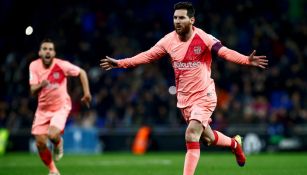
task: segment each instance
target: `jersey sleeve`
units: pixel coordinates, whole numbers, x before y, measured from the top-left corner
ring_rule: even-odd
[[[166,47],[167,46],[165,46],[167,42],[165,38],[165,37],[160,40],[152,47],[148,50],[144,52],[137,54],[137,55],[130,58],[123,59],[118,61],[118,66],[122,68],[134,67],[141,64],[144,64],[152,62],[162,57],[167,54]]]
[[[35,64],[32,62],[29,67],[29,83],[30,85],[34,85],[39,83],[38,75],[35,67]]]
[[[219,40],[215,37],[214,36],[207,33],[201,30],[200,29],[198,33],[202,39],[205,43],[207,47],[207,49],[208,47],[211,52],[212,50],[213,48],[214,50],[213,46],[217,43],[221,43],[220,40]]]
[[[217,43],[221,43],[220,40],[219,40],[212,35],[208,34],[207,35],[206,40],[208,41],[206,42],[209,49],[212,50],[214,45]]]
[[[236,51],[228,48],[222,45],[220,41],[213,36],[204,32],[201,34],[207,46],[211,52],[211,53],[219,56],[229,61],[239,64],[243,64],[248,65],[249,63],[248,57],[239,53]]]
[[[68,61],[64,61],[60,63],[60,65],[66,76],[78,76],[80,72],[80,67],[77,66],[73,64]]]
[[[218,56],[223,58],[227,60],[238,64],[249,65],[250,63],[248,57],[249,56],[246,56],[237,52],[237,51],[230,49],[224,46],[220,48],[218,52]]]

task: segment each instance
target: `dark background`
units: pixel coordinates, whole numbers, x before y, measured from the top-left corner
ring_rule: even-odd
[[[144,65],[131,69],[119,69],[106,72],[99,68],[99,60],[106,55],[120,59],[132,56],[151,47],[162,37],[173,30],[172,18],[174,1],[157,0],[153,1],[132,1],[124,0],[102,1],[97,0],[85,1],[76,0],[32,1],[0,0],[0,7],[0,78],[0,128],[7,128],[13,135],[19,133],[29,136],[32,122],[37,103],[36,98],[31,97],[29,93],[28,76],[28,64],[37,57],[40,41],[46,37],[51,38],[56,42],[57,56],[80,66],[86,70],[90,79],[90,84],[93,97],[91,108],[87,109],[79,103],[82,92],[78,78],[70,78],[69,83],[69,92],[72,96],[73,108],[66,127],[75,126],[87,128],[97,128],[107,135],[110,130],[115,131],[125,128],[137,128],[144,125],[171,130],[181,129],[186,126],[176,105],[176,98],[168,92],[170,86],[174,86],[173,71],[167,57],[148,65]],[[307,120],[307,90],[306,71],[307,47],[306,43],[307,35],[307,2],[303,0],[246,0],[230,1],[226,0],[206,1],[193,0],[196,11],[196,26],[215,36],[226,46],[246,55],[251,53],[253,49],[257,49],[257,55],[266,55],[269,60],[269,67],[265,70],[237,65],[216,57],[213,58],[212,69],[212,76],[215,80],[219,100],[216,110],[212,116],[213,120],[212,127],[231,134],[231,128],[262,128],[258,131],[270,138],[277,135],[284,138],[306,133],[299,128],[305,128]],[[34,28],[33,34],[29,36],[25,35],[25,28],[30,25]],[[249,130],[242,130],[243,134]]]

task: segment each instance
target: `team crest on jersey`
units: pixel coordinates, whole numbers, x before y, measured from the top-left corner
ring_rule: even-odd
[[[61,67],[56,64],[52,69],[50,72],[50,73],[47,78],[48,81],[52,84],[61,84],[65,78],[65,74],[62,69]]]
[[[54,79],[59,79],[60,77],[60,76],[59,72],[54,72],[53,75]]]
[[[193,50],[194,52],[194,54],[200,54],[202,50],[201,47],[202,46],[195,46]]]

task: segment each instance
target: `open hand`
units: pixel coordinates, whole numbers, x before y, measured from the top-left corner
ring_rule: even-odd
[[[268,59],[267,61],[266,56],[255,56],[256,52],[256,50],[255,50],[249,55],[249,59],[250,65],[258,67],[265,69],[268,64]]]
[[[106,70],[111,70],[113,68],[117,68],[118,66],[118,61],[110,57],[106,56],[106,58],[101,59],[100,62],[100,67]]]

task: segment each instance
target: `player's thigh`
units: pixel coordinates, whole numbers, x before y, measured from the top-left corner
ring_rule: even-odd
[[[52,118],[50,122],[49,131],[48,129],[48,134],[52,136],[57,135],[63,132],[65,127],[66,123],[70,110],[70,108],[66,108],[64,107],[57,111],[55,112],[53,117]]]
[[[37,110],[35,113],[35,115],[32,126],[32,130],[31,131],[32,135],[46,135],[48,134],[48,130],[51,118],[52,118],[53,114],[52,112],[47,111]]]
[[[215,108],[215,106],[208,106],[205,104],[200,104],[196,105],[193,105],[191,109],[191,112],[189,120],[194,120],[198,121],[202,124],[204,128],[207,128],[211,122],[212,121],[211,117],[213,112]]]

